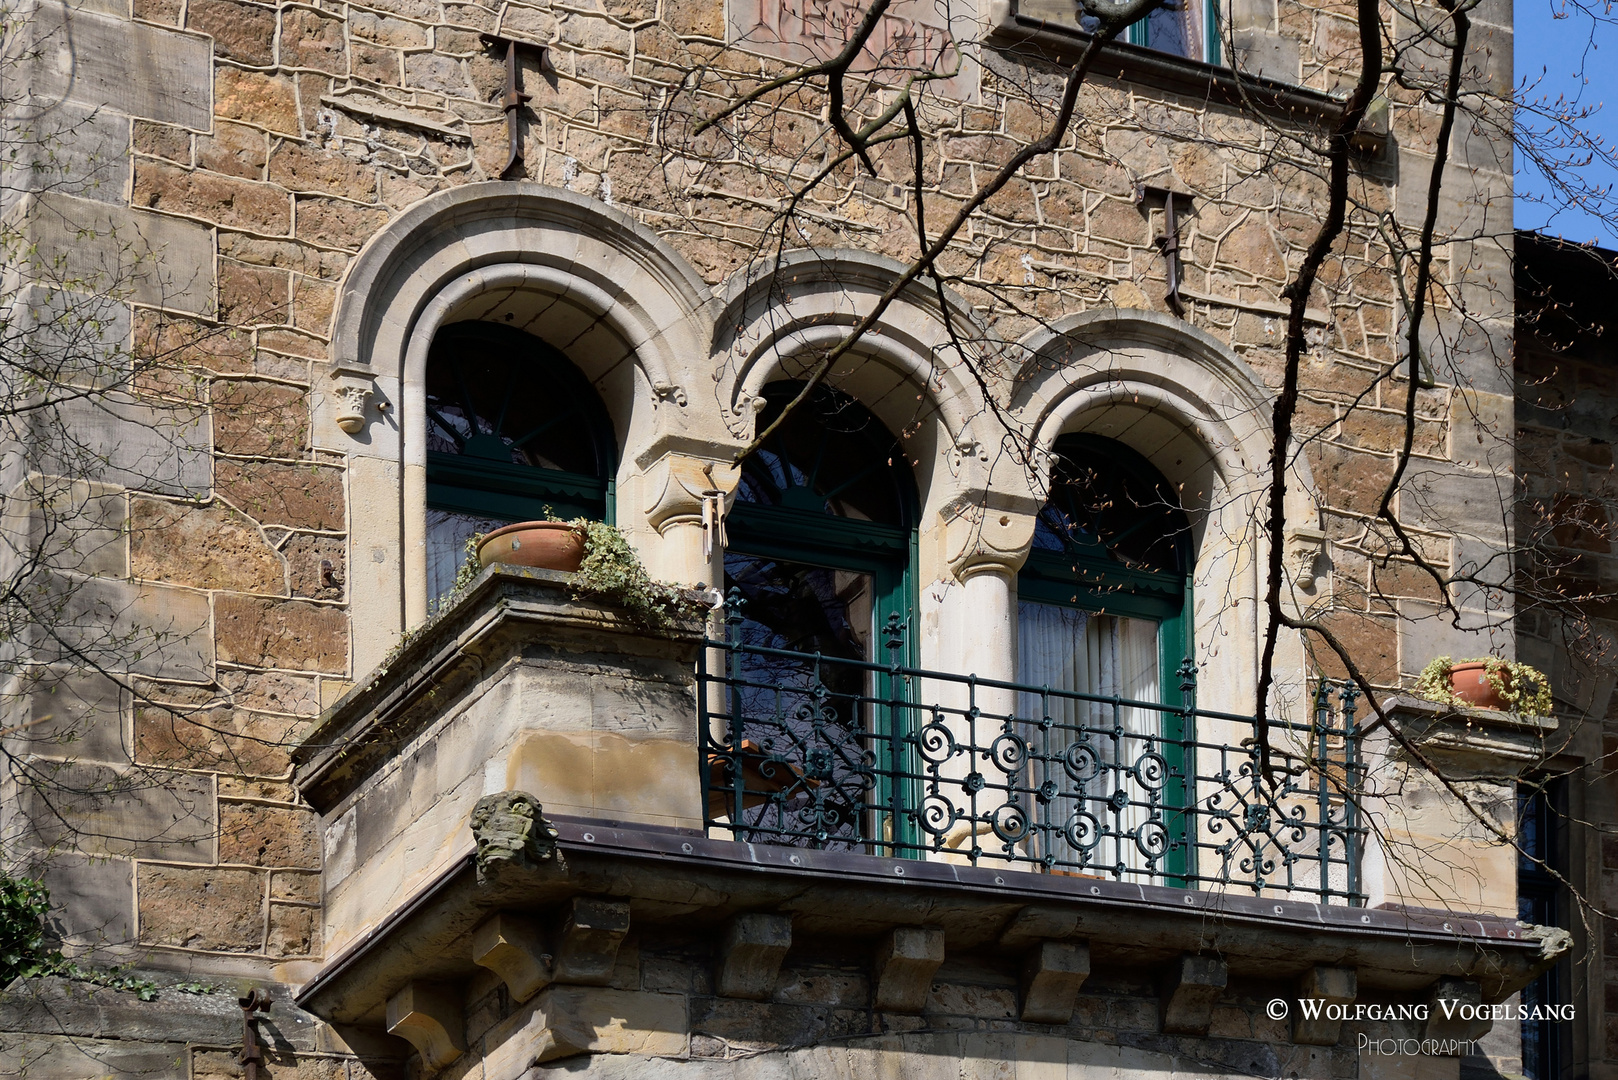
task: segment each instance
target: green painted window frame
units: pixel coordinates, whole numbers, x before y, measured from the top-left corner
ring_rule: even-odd
[[[505,347],[527,353],[535,363],[532,379],[548,393],[562,393],[577,401],[592,438],[603,475],[595,476],[445,452],[428,452],[426,463],[426,507],[432,509],[509,521],[542,520],[549,514],[562,520],[583,517],[615,524],[617,448],[612,424],[594,387],[563,353],[530,334],[494,323],[470,322],[445,326],[434,345],[435,351],[446,334],[470,339],[485,338],[491,347]],[[441,362],[439,357],[431,356],[428,363]]]
[[[886,664],[895,659],[903,666],[918,665],[915,570],[919,554],[917,528],[921,503],[908,467],[902,474],[901,508],[906,524],[897,526],[786,506],[772,506],[736,501],[726,518],[727,552],[871,575],[873,580],[872,662]],[[907,750],[905,760],[893,761],[893,749],[906,732],[898,732],[893,709],[874,709],[875,743],[883,748],[879,766],[888,776],[918,771]],[[902,814],[892,821],[893,840],[909,847],[900,857],[920,858],[920,829]],[[903,629],[902,646],[896,659],[884,646],[881,630],[895,615]],[[885,674],[880,677],[872,697],[902,701],[906,687]],[[893,805],[892,779],[883,779],[877,793],[879,805]],[[906,805],[920,805],[911,797],[919,791],[919,781],[909,781],[915,791],[905,792]]]
[[[1204,56],[1187,58],[1197,60],[1216,66],[1223,66],[1219,0],[1183,0],[1187,3],[1200,3],[1203,11],[1203,26]],[[1130,44],[1151,48],[1148,19],[1143,19],[1126,27],[1125,40]]]
[[[1182,663],[1194,657],[1192,558],[1188,534],[1178,546],[1181,569],[1176,573],[1129,567],[1108,554],[1102,544],[1071,545],[1064,552],[1033,549],[1017,577],[1018,599],[1129,618],[1147,618],[1158,622],[1159,704],[1174,710],[1184,710],[1188,704],[1181,690],[1179,673]],[[1192,823],[1186,818],[1190,803],[1186,746],[1195,740],[1194,718],[1185,714],[1164,712],[1164,757],[1180,777],[1170,779],[1164,788],[1165,824],[1171,835],[1183,835]],[[1171,492],[1166,480],[1138,453],[1118,442],[1087,436],[1058,439],[1057,454],[1083,448],[1094,454],[1106,442],[1109,460]],[[1164,870],[1168,884],[1185,888],[1194,869],[1194,844],[1188,844],[1164,857]]]

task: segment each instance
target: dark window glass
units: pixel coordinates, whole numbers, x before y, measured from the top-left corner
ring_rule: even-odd
[[[726,585],[744,602],[731,632],[743,644],[811,657],[742,653],[732,659],[731,730],[724,735],[734,746],[780,756],[800,780],[756,806],[744,807],[735,822],[738,837],[748,838],[750,826],[768,831],[774,841],[861,852],[893,836],[894,825],[876,808],[888,805],[874,785],[872,768],[893,751],[890,717],[869,671],[835,662],[888,660],[879,629],[891,615],[909,621],[908,572],[915,499],[909,467],[898,439],[862,405],[846,395],[824,386],[791,411],[780,428],[744,461],[737,499],[727,524]],[[782,415],[802,384],[780,383],[767,386],[756,429],[763,431]],[[737,808],[719,805],[714,812],[729,818]]]
[[[1113,441],[1085,435],[1070,435],[1058,439],[1049,497],[1037,520],[1033,548],[1037,551],[1066,553],[1074,557],[1074,573],[1085,574],[1084,560],[1116,563],[1136,571],[1180,575],[1188,572],[1189,523],[1175,493],[1150,464],[1133,451]]]
[[[469,322],[444,327],[434,339],[426,370],[428,595],[435,598],[447,592],[463,559],[466,538],[513,521],[541,519],[546,515],[608,519],[616,450],[612,427],[594,388],[564,355],[531,335],[495,323]]]
[[[909,525],[908,496],[909,462],[904,458],[899,441],[868,410],[848,396],[824,386],[794,410],[785,424],[745,461],[737,498],[740,503],[797,510],[905,527]],[[783,412],[799,391],[797,383],[776,383],[764,389],[766,405],[758,417],[757,430],[766,430]]]
[[[1077,433],[1057,439],[1048,500],[1038,516],[1032,550],[1019,576],[1017,681],[1064,692],[1170,705],[1177,699],[1177,684],[1163,680],[1188,652],[1183,608],[1190,549],[1189,524],[1171,487],[1143,456],[1112,440]],[[1038,835],[1031,848],[1063,868],[1127,880],[1154,881],[1159,874],[1184,871],[1184,838],[1175,833],[1176,808],[1184,805],[1183,782],[1176,771],[1168,784],[1143,783],[1162,754],[1172,771],[1181,765],[1178,749],[1161,741],[1174,719],[1155,710],[1031,694],[1018,695],[1018,715],[1043,720],[1027,726],[1026,737],[1035,748],[1032,781],[1048,794],[1029,807]],[[1077,754],[1094,770],[1079,780],[1070,767]]]
[[[1564,868],[1562,799],[1565,793],[1563,781],[1558,779],[1523,785],[1518,792],[1518,875],[1519,920],[1540,925],[1563,926],[1567,918],[1565,889],[1559,878]],[[1554,1080],[1560,1070],[1560,1026],[1552,1020],[1523,1020],[1521,1041],[1523,1073],[1533,1080]],[[1565,960],[1537,977],[1521,990],[1521,1001],[1525,1009],[1563,1004]]]
[[[1220,49],[1218,41],[1216,7],[1207,0],[1170,0],[1128,28],[1126,40],[1167,54],[1216,64],[1220,63]]]
[[[613,451],[601,436],[604,419],[594,390],[564,356],[532,336],[489,323],[462,323],[445,328],[435,339],[428,363],[426,380],[429,452],[597,477],[605,477]]]
[[[1178,56],[1193,57],[1193,36],[1187,22],[1187,14],[1183,9],[1185,3],[1172,3],[1153,11],[1147,18],[1147,36],[1149,47]]]

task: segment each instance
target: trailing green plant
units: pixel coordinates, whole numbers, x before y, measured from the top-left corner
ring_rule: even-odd
[[[109,969],[86,968],[63,957],[60,951],[48,948],[45,930],[45,920],[50,908],[49,891],[38,879],[0,874],[0,990],[18,978],[58,977],[134,994],[142,1001],[156,1000],[161,989],[156,982],[129,974],[129,966],[116,966]],[[184,993],[203,994],[214,992],[213,985],[198,983],[182,983],[168,988]]]
[[[1485,675],[1509,711],[1525,715],[1545,716],[1552,710],[1552,698],[1549,681],[1544,674],[1532,666],[1518,661],[1487,657],[1456,661],[1448,656],[1438,656],[1427,664],[1419,675],[1414,691],[1417,696],[1447,705],[1465,707],[1469,704],[1454,693],[1450,678],[1453,668],[1461,664],[1480,663],[1485,665]]]
[[[579,517],[569,523],[585,532],[584,556],[572,583],[575,598],[591,595],[610,600],[625,608],[635,620],[650,629],[665,630],[671,627],[677,614],[686,608],[696,609],[698,602],[692,600],[678,587],[651,579],[622,530],[605,523]]]
[[[49,894],[42,882],[32,878],[0,876],[0,987],[20,976],[28,977],[42,973],[51,955],[45,947],[44,921],[49,909]]]
[[[478,547],[487,534],[482,532],[475,532],[469,536],[463,545],[462,558],[449,590],[432,602],[432,611],[434,615],[444,612],[454,605],[481,573],[483,569],[478,557]]]
[[[478,550],[487,533],[475,532],[468,537],[463,546],[463,557],[449,592],[442,600],[440,610],[446,609],[452,601],[468,588],[484,569],[478,557]]]
[[[591,596],[607,599],[626,609],[637,622],[649,629],[665,630],[671,627],[677,614],[687,608],[698,612],[703,605],[689,598],[679,587],[657,581],[649,575],[622,530],[602,522],[582,517],[565,522],[584,535],[584,553],[579,570],[572,577],[571,588],[575,598]],[[476,532],[465,541],[462,561],[450,591],[437,601],[439,612],[453,605],[484,569],[478,558],[478,549],[486,534]],[[548,505],[544,507],[546,521],[562,521]]]

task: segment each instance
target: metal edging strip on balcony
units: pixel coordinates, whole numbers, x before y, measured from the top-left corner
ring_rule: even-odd
[[[1472,940],[1523,944],[1516,919],[1474,914],[1459,915],[1413,908],[1364,908],[1200,890],[1185,890],[1128,882],[1066,878],[1003,868],[977,867],[944,861],[915,860],[709,839],[692,832],[648,828],[558,817],[554,819],[563,853],[592,851],[624,858],[689,863],[706,867],[801,875],[867,883],[885,882],[914,888],[944,888],[1036,900],[1137,908],[1144,905],[1163,913],[1176,912],[1300,928],[1322,928],[1352,934],[1398,934],[1441,941]]]
[[[1056,878],[1040,874],[946,863],[787,848],[710,839],[690,830],[557,816],[552,819],[563,858],[597,856],[634,862],[793,877],[805,880],[929,890],[1034,903],[1061,903],[1093,908],[1186,916],[1273,931],[1291,930],[1399,940],[1401,951],[1424,945],[1489,944],[1496,947],[1530,949],[1537,943],[1523,937],[1514,918],[1402,908],[1366,909],[1220,893],[1187,891],[1132,883]],[[475,878],[475,858],[469,850],[332,958],[294,996],[301,1008],[339,981],[373,949],[384,943],[415,917]]]

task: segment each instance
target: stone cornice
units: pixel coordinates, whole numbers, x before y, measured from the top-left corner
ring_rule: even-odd
[[[298,995],[298,1005],[332,1022],[380,1025],[388,998],[410,979],[458,980],[476,973],[470,936],[483,919],[503,909],[541,913],[579,896],[611,897],[631,904],[637,926],[721,927],[739,912],[788,911],[797,937],[866,939],[921,921],[943,928],[950,953],[1015,950],[1012,925],[1040,925],[1043,937],[1088,941],[1096,966],[1151,967],[1187,952],[1218,954],[1236,975],[1287,985],[1315,964],[1356,968],[1363,990],[1385,995],[1419,994],[1444,977],[1477,980],[1487,1001],[1503,1000],[1555,959],[1567,945],[1512,920],[1413,909],[1371,910],[1229,893],[1201,892],[932,861],[920,861],[713,840],[692,832],[558,818],[560,858],[535,870],[507,874],[480,886],[469,852],[326,966]]]
[[[399,748],[442,715],[451,696],[514,651],[528,646],[556,644],[575,654],[593,651],[629,653],[692,664],[702,635],[701,621],[685,620],[667,632],[647,631],[615,606],[571,599],[567,589],[573,575],[497,564],[486,569],[453,605],[432,619],[324,713],[293,753],[296,783],[303,798],[324,812],[366,775],[392,757]]]

